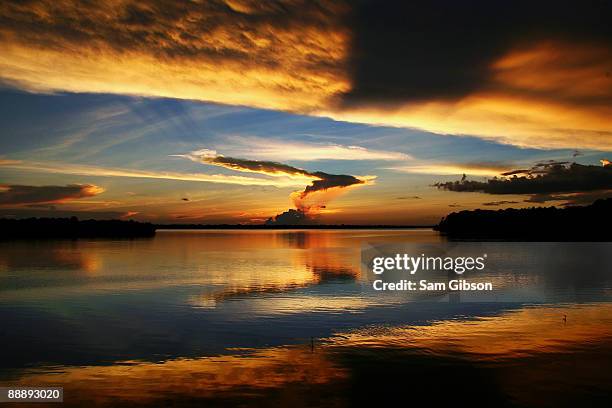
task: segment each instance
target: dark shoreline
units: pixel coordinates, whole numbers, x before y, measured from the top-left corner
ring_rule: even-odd
[[[561,208],[551,207],[536,207],[519,209],[487,210],[480,209],[468,211],[453,212],[442,219],[438,225],[290,225],[200,224],[156,224],[125,220],[79,220],[75,217],[63,218],[0,219],[0,240],[62,238],[66,239],[89,238],[136,238],[153,237],[157,230],[400,230],[433,229],[450,240],[498,240],[521,241],[586,241],[601,242],[612,241],[610,234],[612,227],[612,199],[598,200],[590,205]]]
[[[453,240],[489,240],[570,242],[574,241],[587,242],[607,242],[612,241],[611,231],[612,227],[612,199],[601,199],[588,206],[575,206],[562,208],[552,207],[534,207],[521,209],[485,210],[477,210],[454,212],[445,217],[441,221],[434,229],[446,237]]]
[[[432,225],[426,226],[405,226],[383,225],[240,225],[242,224],[235,225],[227,224],[217,225],[195,224],[160,224],[155,226],[156,230],[296,230],[294,229],[303,230],[354,230],[367,229],[371,230],[382,229],[391,229],[396,230],[411,229],[431,229],[436,227]]]
[[[75,217],[69,218],[37,218],[15,219],[0,219],[0,240],[27,239],[56,239],[99,238],[141,238],[154,236],[156,231],[155,226],[150,223],[144,223],[131,220],[79,220]]]

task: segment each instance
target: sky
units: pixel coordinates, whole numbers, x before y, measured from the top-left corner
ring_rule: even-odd
[[[499,2],[289,1],[104,1],[89,3],[32,0],[25,2],[4,1],[0,9],[0,217],[57,216],[131,219],[161,223],[262,223],[293,208],[306,215],[297,221],[326,224],[364,224],[431,225],[453,210],[584,204],[612,195],[612,167],[602,161],[612,157],[612,15],[610,2]]]

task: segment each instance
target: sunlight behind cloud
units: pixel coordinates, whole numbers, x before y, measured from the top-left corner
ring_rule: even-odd
[[[282,7],[273,7],[264,2],[209,2],[177,3],[160,1],[160,8],[124,1],[95,3],[83,14],[73,0],[51,2],[35,1],[24,5],[8,3],[0,6],[0,18],[7,23],[0,27],[0,80],[30,92],[92,92],[186,99],[307,114],[359,123],[419,129],[439,134],[470,135],[522,147],[612,149],[612,87],[610,73],[611,53],[605,43],[583,39],[572,42],[544,34],[528,42],[513,41],[500,43],[491,57],[473,70],[477,78],[460,71],[473,81],[456,94],[439,94],[437,88],[429,90],[431,71],[438,72],[439,64],[419,72],[419,56],[398,62],[407,66],[393,68],[394,61],[384,62],[382,72],[372,72],[365,81],[356,76],[359,33],[350,23],[351,8],[343,2],[282,2]],[[392,159],[396,156],[336,146],[310,152],[320,160],[336,155],[342,159],[351,153],[358,159]],[[405,80],[413,68],[426,77],[422,95],[413,95]],[[262,158],[277,157],[279,148],[272,147],[260,152]],[[398,53],[393,44],[379,43],[391,57]],[[442,68],[441,74],[451,76],[440,80],[452,80],[454,73]],[[400,96],[385,95],[388,86]],[[464,44],[467,51],[461,58],[468,58],[470,44]],[[377,94],[363,96],[364,88]],[[425,59],[432,57],[424,46]],[[408,81],[420,81],[417,75]]]
[[[477,176],[492,176],[499,175],[509,168],[502,165],[498,166],[493,164],[468,164],[426,164],[410,166],[403,166],[391,167],[387,169],[405,173],[441,175],[458,175],[465,174]]]

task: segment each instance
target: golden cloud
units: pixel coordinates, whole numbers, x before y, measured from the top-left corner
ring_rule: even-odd
[[[472,51],[460,56],[462,65],[453,70],[453,60],[443,58],[444,48],[431,51],[426,36],[444,35],[442,44],[453,46],[453,31],[423,33],[423,45],[409,58],[388,61],[371,54],[372,49],[388,49],[385,55],[403,55],[403,49],[393,49],[399,43],[368,38],[350,18],[357,12],[343,2],[290,0],[272,3],[259,1],[215,0],[196,2],[107,0],[88,4],[86,12],[77,0],[37,0],[24,3],[3,2],[0,6],[0,80],[33,92],[61,91],[110,93],[188,99],[312,114],[353,122],[420,129],[441,134],[471,135],[524,147],[612,149],[612,55],[608,37],[596,42],[599,31],[582,37],[586,25],[572,24],[568,36],[544,33],[521,42],[519,33],[496,32],[481,50],[474,39],[462,45]],[[375,68],[365,82],[359,71],[362,60],[366,72],[374,60]],[[363,89],[374,90],[383,100],[363,96]],[[415,95],[409,94],[419,82],[427,83]],[[508,26],[498,30],[521,30],[521,23]],[[523,19],[519,5],[510,19]],[[561,14],[566,20],[577,12]],[[386,96],[388,88],[398,94]],[[364,42],[371,48],[360,48]]]
[[[77,0],[36,1],[25,4],[2,3],[0,10],[0,72],[3,79],[31,91],[97,92],[181,98],[295,111],[308,111],[325,105],[328,98],[347,89],[348,84],[342,75],[346,49],[347,35],[337,21],[343,13],[342,7],[332,2],[322,2],[320,6],[308,6],[307,2],[287,1],[283,7],[293,11],[288,14],[258,2],[249,2],[249,7],[236,7],[237,2],[192,2],[152,1],[145,4],[119,0],[91,3],[85,13]]]
[[[575,147],[605,150],[612,150],[612,79],[609,74],[612,63],[612,50],[603,47],[555,42],[544,42],[532,46],[513,49],[491,65],[492,76],[486,86],[458,99],[445,99],[417,101],[393,106],[374,104],[358,106],[342,111],[330,111],[325,114],[338,119],[401,127],[409,126],[443,134],[473,135],[503,143],[524,147],[547,148],[562,148]]]

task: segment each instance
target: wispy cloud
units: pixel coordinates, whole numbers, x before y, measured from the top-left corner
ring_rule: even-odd
[[[266,139],[258,137],[244,137],[237,136],[229,138],[229,142],[222,145],[223,150],[235,156],[250,157],[257,159],[281,161],[291,160],[296,161],[342,160],[368,161],[370,160],[393,161],[411,160],[412,156],[406,153],[394,151],[372,149],[360,146],[328,143],[305,143],[294,141],[282,141]]]
[[[18,160],[0,159],[0,166],[6,166],[13,165],[21,163],[21,162],[22,161]]]
[[[287,187],[303,186],[305,182],[287,177],[280,177],[268,179],[218,174],[188,173],[151,171],[101,167],[86,165],[81,165],[62,163],[40,162],[32,162],[23,161],[15,163],[1,164],[0,166],[34,172],[42,172],[60,174],[68,174],[88,176],[142,178],[187,181],[245,185]]]
[[[428,163],[430,164],[424,164],[401,166],[390,167],[387,169],[405,173],[441,175],[459,175],[464,174],[478,176],[491,176],[498,175],[508,170],[510,166],[505,164],[487,163],[446,164]]]

